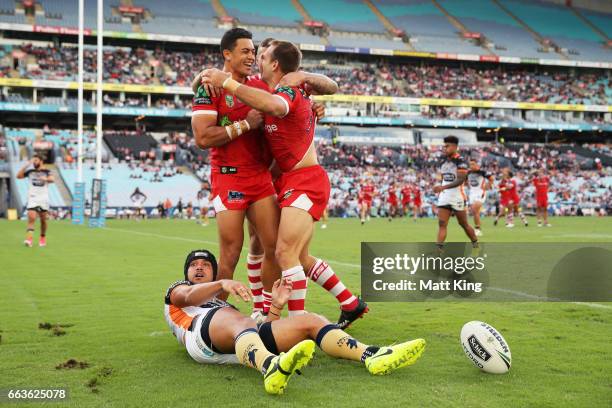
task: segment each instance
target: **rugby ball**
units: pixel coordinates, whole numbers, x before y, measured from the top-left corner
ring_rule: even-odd
[[[485,372],[495,374],[503,374],[509,371],[511,364],[511,353],[508,344],[503,337],[495,328],[488,324],[480,321],[472,321],[465,324],[462,329],[460,336],[462,348],[466,356],[476,367]]]

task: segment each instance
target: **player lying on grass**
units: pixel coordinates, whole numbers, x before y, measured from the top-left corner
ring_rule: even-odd
[[[380,375],[414,364],[425,350],[425,340],[419,339],[387,347],[378,347],[361,343],[319,315],[308,313],[286,318],[279,318],[290,297],[292,290],[291,282],[285,279],[275,282],[272,291],[272,305],[267,322],[257,325],[253,319],[243,315],[230,304],[215,297],[223,292],[246,301],[251,301],[251,295],[247,287],[241,282],[225,279],[217,280],[217,263],[213,254],[206,250],[196,250],[189,253],[184,264],[184,279],[173,283],[166,292],[164,313],[166,320],[179,343],[184,345],[190,356],[198,362],[214,364],[237,363],[256,369],[263,374],[265,391],[271,394],[281,394],[293,373],[308,363],[314,354],[315,343],[329,356],[362,362],[370,373]]]

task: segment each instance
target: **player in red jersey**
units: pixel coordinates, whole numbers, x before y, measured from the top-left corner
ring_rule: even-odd
[[[376,193],[374,185],[369,181],[363,181],[362,184],[358,199],[359,204],[360,208],[360,215],[361,225],[364,225],[367,216],[369,219],[369,216],[372,205],[373,198]]]
[[[220,246],[219,275],[224,279],[232,277],[241,252],[244,238],[243,225],[246,216],[256,228],[264,250],[263,269],[278,270],[274,252],[276,238],[275,217],[278,213],[276,209],[275,194],[267,164],[270,160],[267,146],[262,138],[259,128],[263,122],[263,115],[236,99],[231,93],[223,92],[217,96],[213,96],[203,87],[199,87],[193,101],[192,126],[196,142],[200,148],[210,148],[212,195],[212,202],[216,211]],[[255,50],[250,32],[242,29],[233,29],[226,32],[221,41],[221,49],[224,59],[224,70],[236,80],[267,91],[268,87],[263,81],[249,76],[255,60]]]
[[[412,200],[411,198],[412,194],[412,190],[410,186],[408,185],[404,185],[400,191],[401,196],[402,212],[403,215],[406,216],[408,215],[408,209]]]
[[[522,221],[527,228],[528,222],[525,217],[520,208],[520,198],[518,194],[517,183],[513,178],[513,173],[507,168],[503,170],[503,177],[498,186],[498,189],[500,193],[500,210],[494,221],[494,225],[497,225],[499,219],[505,212],[506,216],[506,227],[513,228],[514,224],[513,222],[515,213],[519,215]]]
[[[389,214],[389,221],[392,221],[392,218],[396,216],[398,207],[398,200],[396,192],[394,183],[390,183],[387,193],[387,199]]]
[[[550,182],[549,178],[545,173],[545,169],[540,169],[537,176],[533,178],[533,181],[532,181],[536,191],[536,212],[538,227],[542,227],[542,218],[546,228],[551,226],[548,221],[548,211],[547,213],[548,205],[548,191]]]
[[[412,194],[413,214],[414,221],[416,222],[417,218],[421,216],[421,211],[422,203],[421,192],[419,187],[417,183],[416,183],[412,186],[411,190]]]
[[[318,163],[314,142],[314,131],[315,123],[311,102],[304,89],[294,86],[279,86],[279,82],[285,75],[296,72],[301,62],[301,53],[295,45],[289,42],[275,41],[262,55],[262,77],[274,92],[272,94],[236,81],[222,71],[209,69],[204,78],[214,86],[221,86],[250,106],[265,113],[265,133],[275,160],[282,173],[278,182],[280,189],[278,200],[281,210],[281,216],[276,247],[276,257],[282,270],[282,277],[291,279],[294,290],[288,303],[290,315],[303,313],[306,290],[306,277],[303,266],[309,261],[308,247],[312,235],[314,224],[321,216],[326,207],[330,189],[329,180],[325,171]],[[333,273],[323,261],[309,270],[313,274]],[[350,304],[354,313],[362,303],[356,298]],[[368,310],[364,302],[360,315]],[[318,283],[320,279],[310,276]]]

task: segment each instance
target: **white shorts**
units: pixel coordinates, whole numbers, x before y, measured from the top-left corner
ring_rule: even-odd
[[[445,191],[441,192],[438,198],[436,206],[439,207],[451,209],[455,211],[464,211],[466,202],[460,192],[454,193],[447,193],[448,190],[443,190]]]
[[[186,332],[185,337],[185,346],[188,353],[196,362],[206,364],[238,364],[239,362],[235,354],[223,354],[215,352],[209,347],[205,343],[201,336],[201,329],[207,315],[214,311],[218,310],[220,308],[211,308],[208,312],[198,315],[192,326],[192,330]]]
[[[29,210],[44,211],[48,211],[49,209],[49,204],[48,200],[38,199],[34,198],[30,198],[28,201],[26,208]]]
[[[485,191],[482,189],[470,188],[469,193],[469,195],[468,199],[470,204],[473,204],[477,202],[482,203],[485,201]]]

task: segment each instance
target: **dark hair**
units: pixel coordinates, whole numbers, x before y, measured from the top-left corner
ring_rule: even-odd
[[[259,47],[263,47],[265,48],[269,47],[271,43],[275,41],[275,39],[270,37],[268,37],[259,43]]]
[[[34,155],[33,153],[32,159],[39,158],[37,159],[43,160],[41,155],[37,153],[35,153]]]
[[[222,54],[224,50],[234,51],[233,50],[238,39],[242,39],[243,38],[252,40],[252,33],[249,31],[242,28],[232,28],[224,33],[223,37],[222,37],[220,45],[220,50]]]
[[[448,143],[457,145],[459,144],[459,140],[456,136],[450,135],[444,138],[444,143]]]
[[[200,249],[198,250],[194,250],[189,253],[186,258],[184,266],[184,277],[188,282],[188,273],[189,267],[192,261],[198,259],[203,259],[211,263],[213,275],[213,281],[215,281],[217,276],[217,262],[215,256],[209,251],[205,249]]]
[[[293,43],[285,41],[273,41],[270,46],[274,46],[271,56],[271,59],[279,62],[279,66],[282,72],[285,73],[294,72],[298,70],[301,64],[302,54],[298,47]]]

